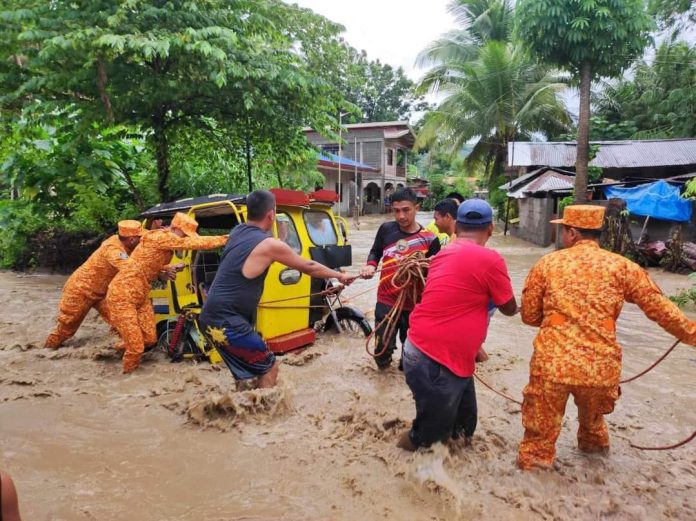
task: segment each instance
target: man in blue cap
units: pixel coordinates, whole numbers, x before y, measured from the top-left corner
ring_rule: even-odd
[[[493,214],[489,204],[479,198],[462,202],[457,211],[456,239],[431,260],[425,287],[421,300],[412,313],[403,356],[404,374],[415,399],[416,416],[411,429],[403,435],[398,444],[402,449],[413,450],[450,439],[463,438],[466,444],[470,443],[477,421],[477,407],[473,376],[476,359],[486,335],[488,323],[488,306],[491,301],[504,315],[511,316],[518,311],[505,261],[499,254],[485,246],[493,231]]]

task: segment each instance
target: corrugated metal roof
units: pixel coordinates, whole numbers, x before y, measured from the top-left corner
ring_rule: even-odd
[[[524,188],[525,193],[545,192],[555,190],[574,188],[574,178],[569,176],[564,175],[549,171],[538,178],[525,187]]]
[[[499,186],[499,190],[508,191],[512,187],[513,190],[526,183],[532,178],[547,170],[547,168],[543,167],[545,168],[538,169],[523,175],[509,182]]]
[[[513,190],[508,193],[509,197],[520,199],[535,193],[543,193],[556,190],[561,190],[572,189],[574,185],[574,177],[562,174],[550,169],[540,169],[534,172],[532,176],[527,175],[527,182],[522,184],[518,183],[516,189],[513,181]],[[522,180],[522,177],[517,180],[516,181]]]
[[[591,142],[600,146],[597,156],[589,165],[605,168],[633,168],[696,164],[696,138],[685,139]],[[573,167],[576,159],[576,142],[509,142],[508,147],[508,166],[525,166],[546,165],[556,167]]]

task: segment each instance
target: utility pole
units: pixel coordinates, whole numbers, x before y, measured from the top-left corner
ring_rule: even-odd
[[[338,216],[341,216],[342,195],[341,174],[341,167],[342,145],[342,117],[349,113],[344,113],[339,111],[339,130],[338,137],[339,135],[338,144],[338,194],[339,198],[338,205]]]
[[[355,193],[354,202],[354,213],[355,223],[359,228],[359,218],[360,210],[359,195],[361,192],[361,186],[358,182],[358,169],[357,165],[358,161],[357,148],[357,135],[354,138],[354,163],[355,161],[354,170]]]

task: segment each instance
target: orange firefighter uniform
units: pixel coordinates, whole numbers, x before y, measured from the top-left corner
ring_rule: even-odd
[[[595,240],[579,240],[571,247],[547,255],[538,261],[528,275],[523,292],[521,314],[524,323],[540,327],[534,342],[534,350],[530,365],[530,380],[523,393],[522,420],[525,432],[519,448],[518,465],[523,469],[552,466],[555,456],[555,443],[559,435],[568,396],[573,395],[578,411],[579,428],[577,435],[579,449],[588,452],[602,451],[610,445],[604,415],[612,412],[619,395],[622,351],[616,340],[615,323],[625,301],[637,304],[649,318],[685,343],[696,345],[696,323],[690,320],[667,298],[638,265],[623,257],[601,249]],[[601,229],[605,210],[598,206],[577,205],[566,207],[563,220],[552,221],[583,229]]]
[[[108,289],[106,300],[112,324],[123,341],[125,348],[123,361],[124,373],[129,373],[138,367],[145,345],[153,344],[157,341],[154,311],[149,296],[151,282],[157,278],[159,272],[170,262],[174,250],[196,250],[211,249],[223,246],[226,242],[228,236],[199,236],[196,232],[198,224],[194,219],[183,213],[176,213],[170,227],[145,232],[138,247],[133,253],[127,266],[116,275]],[[170,228],[179,228],[186,236],[180,238]]]
[[[143,230],[139,221],[127,220],[118,222],[118,234],[106,239],[100,246],[70,277],[64,286],[63,293],[59,306],[58,325],[45,341],[45,348],[58,348],[64,341],[73,336],[81,324],[89,310],[94,307],[106,321],[110,322],[104,299],[106,295],[109,284],[117,273],[128,263],[130,253],[119,237],[133,237],[140,236]]]

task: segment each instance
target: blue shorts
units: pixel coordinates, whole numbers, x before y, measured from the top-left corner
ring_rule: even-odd
[[[251,330],[240,334],[229,328],[217,328],[208,325],[205,329],[206,335],[220,354],[236,380],[244,380],[261,376],[270,371],[275,362],[275,355],[268,348],[265,342],[255,331]]]

